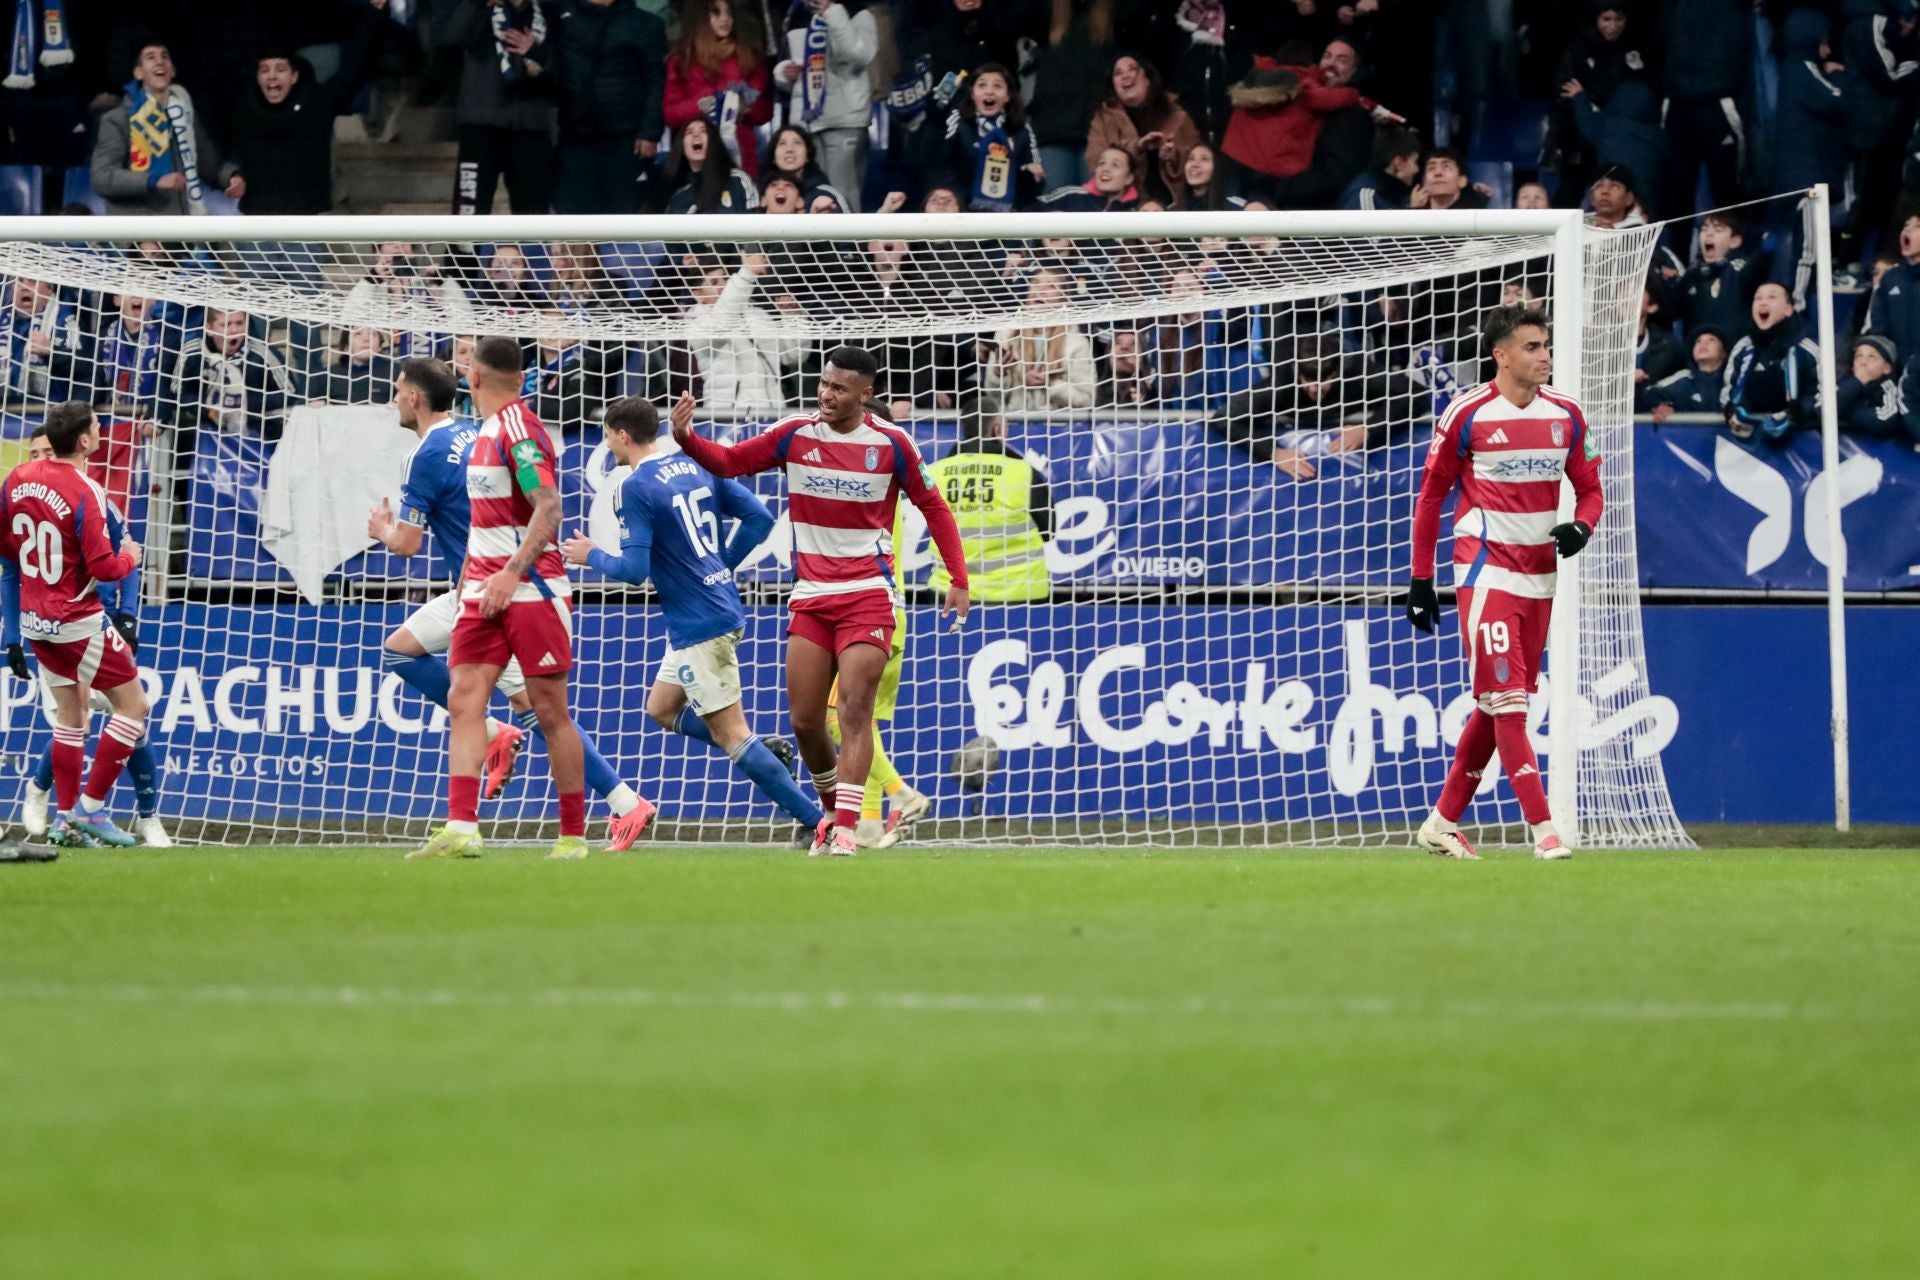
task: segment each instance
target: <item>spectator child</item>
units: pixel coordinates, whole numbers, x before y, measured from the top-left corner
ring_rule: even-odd
[[[294,392],[293,381],[282,357],[264,341],[249,334],[249,315],[242,310],[207,310],[201,339],[183,352],[171,401],[178,409],[177,425],[188,434],[201,427],[224,433],[260,436],[276,442],[282,431],[287,404]]]
[[[1200,142],[1189,148],[1182,170],[1182,182],[1179,190],[1167,204],[1171,210],[1216,210],[1229,207],[1224,177],[1219,173],[1217,153],[1211,144]]]
[[[1909,215],[1903,222],[1898,235],[1898,249],[1901,260],[1887,269],[1876,282],[1868,302],[1866,332],[1883,336],[1912,363],[1912,354],[1920,345],[1920,213]]]
[[[1668,292],[1675,305],[1667,308],[1689,336],[1704,326],[1712,326],[1723,334],[1736,337],[1748,333],[1751,302],[1763,275],[1757,258],[1744,254],[1743,227],[1732,214],[1708,214],[1700,223],[1698,260],[1678,278]]]
[[[328,80],[320,81],[309,64],[289,49],[269,49],[254,61],[254,86],[240,95],[230,124],[233,158],[246,183],[239,207],[247,215],[281,214],[314,215],[332,210],[334,118],[350,113],[364,81],[367,48],[384,19],[376,8],[361,11],[355,37],[340,68]]]
[[[203,184],[222,188],[231,199],[243,198],[247,190],[236,163],[223,162],[187,91],[174,82],[175,70],[167,45],[152,40],[141,45],[123,102],[102,114],[90,168],[94,191],[106,201],[108,214],[206,214]]]
[[[805,129],[790,124],[782,127],[774,135],[768,158],[770,173],[790,178],[795,182],[807,205],[811,207],[816,197],[825,193],[843,212],[848,207],[841,192],[830,183],[816,161],[814,136]]]
[[[1428,152],[1423,166],[1421,183],[1410,193],[1409,207],[1441,210],[1450,209],[1485,209],[1491,202],[1485,193],[1472,186],[1467,174],[1465,158],[1458,152],[1449,148],[1436,148]]]
[[[1046,175],[1037,161],[1037,143],[1013,92],[1010,72],[994,63],[977,67],[966,95],[948,117],[945,132],[945,168],[948,181],[958,190],[967,193],[966,206],[969,210],[1002,212],[1031,203]]]
[[[330,351],[325,362],[310,371],[305,381],[304,397],[307,402],[352,405],[383,403],[391,394],[394,366],[388,354],[386,335],[379,329],[360,327],[349,331],[344,347]]]
[[[1538,182],[1526,182],[1516,189],[1514,196],[1514,208],[1524,210],[1547,210],[1551,208],[1551,198],[1545,186]]]
[[[159,320],[152,300],[127,293],[116,299],[116,315],[94,342],[86,380],[92,402],[108,404],[112,419],[149,421],[154,413],[168,345],[165,327]]]
[[[1178,198],[1184,183],[1185,155],[1202,141],[1191,119],[1162,84],[1158,69],[1151,62],[1124,52],[1113,61],[1109,77],[1111,91],[1095,113],[1089,132],[1084,161],[1091,172],[1099,163],[1103,152],[1114,146],[1126,152],[1139,182],[1170,198]]]
[[[1856,434],[1904,438],[1907,434],[1906,406],[1903,402],[1897,377],[1898,351],[1885,337],[1867,335],[1854,344],[1850,372],[1838,383],[1836,395],[1839,430]]]
[[[756,128],[771,120],[773,103],[769,73],[752,5],[736,10],[731,0],[683,0],[680,12],[680,35],[667,56],[663,108],[666,127],[679,132],[698,119],[707,122],[721,139],[733,165],[751,177],[760,171]]]
[[[1617,229],[1646,225],[1646,218],[1635,193],[1633,172],[1624,165],[1608,163],[1601,167],[1589,189],[1589,201],[1592,211],[1591,220],[1595,226],[1604,229]]]
[[[1736,344],[1730,356],[1723,405],[1729,429],[1738,439],[1777,442],[1796,429],[1816,424],[1818,407],[1817,348],[1808,336],[1783,285],[1765,282],[1755,292],[1752,305],[1752,332]]]
[[[1635,412],[1643,413],[1651,409],[1651,388],[1685,365],[1685,358],[1670,325],[1659,313],[1659,305],[1650,290],[1643,290],[1635,352],[1634,392]]]
[[[1647,397],[1655,424],[1664,423],[1675,413],[1721,413],[1726,373],[1727,346],[1724,334],[1709,324],[1694,331],[1689,365],[1656,382],[1648,389]]]
[[[1092,165],[1092,176],[1083,187],[1058,189],[1042,199],[1041,205],[1048,210],[1075,212],[1106,211],[1134,211],[1140,206],[1141,196],[1137,183],[1134,156],[1118,146],[1103,150]]]
[[[787,37],[789,56],[775,68],[775,78],[791,90],[790,116],[816,137],[821,167],[848,211],[859,212],[866,166],[872,95],[867,69],[878,50],[874,19],[862,0],[794,0]]]
[[[1067,324],[1056,324],[998,331],[983,352],[983,388],[998,394],[1010,415],[1043,414],[1055,409],[1082,408],[1093,404],[1096,376],[1092,346],[1086,336]],[[1027,306],[1037,310],[1059,309],[1067,304],[1066,278],[1054,269],[1040,269],[1028,279]]]
[[[747,213],[759,210],[759,194],[746,172],[729,163],[729,157],[712,155],[713,128],[706,120],[695,118],[676,133],[674,153],[661,183],[670,193],[665,206],[666,213]]]
[[[1371,169],[1351,182],[1343,195],[1340,208],[1350,210],[1405,209],[1409,207],[1416,179],[1421,175],[1421,141],[1410,129],[1390,127],[1379,131],[1375,140]]]

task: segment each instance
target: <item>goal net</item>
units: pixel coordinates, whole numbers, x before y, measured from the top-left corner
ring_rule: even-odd
[[[616,550],[615,470],[598,423],[613,399],[699,397],[698,430],[729,441],[813,403],[824,352],[849,341],[878,356],[875,408],[910,430],[980,550],[973,617],[957,635],[935,619],[934,557],[917,511],[904,515],[895,568],[906,600],[905,655],[880,736],[903,782],[933,800],[915,835],[938,842],[1368,844],[1405,842],[1432,802],[1470,707],[1443,540],[1439,581],[1449,605],[1439,638],[1415,635],[1400,616],[1414,493],[1437,411],[1488,373],[1475,333],[1492,305],[1534,299],[1555,313],[1560,385],[1583,396],[1605,468],[1608,513],[1569,577],[1532,724],[1559,818],[1591,846],[1685,844],[1659,767],[1674,715],[1648,684],[1636,591],[1630,400],[1636,318],[1654,232],[1586,231],[1557,214],[1292,215],[1224,214],[713,217],[622,219],[11,220],[0,246],[6,458],[11,466],[49,402],[90,399],[105,428],[91,468],[145,547],[139,655],[161,769],[161,812],[181,838],[245,843],[398,841],[424,836],[444,812],[446,719],[382,662],[383,641],[452,579],[440,546],[403,560],[367,536],[369,508],[397,498],[414,439],[389,405],[396,364],[414,355],[443,358],[462,379],[474,336],[515,336],[527,354],[526,398],[563,446],[564,525]],[[658,839],[784,842],[794,833],[716,751],[654,724],[644,712],[667,642],[650,592],[575,571],[576,718],[621,779],[660,806]],[[788,735],[782,652],[792,544],[778,475],[751,482],[780,520],[737,571],[750,616],[742,656],[748,722],[763,735]],[[539,745],[481,816],[494,839],[550,833],[555,801]],[[9,767],[30,773],[49,739],[36,687],[1,675]],[[1494,844],[1524,836],[1495,766],[1469,819]]]

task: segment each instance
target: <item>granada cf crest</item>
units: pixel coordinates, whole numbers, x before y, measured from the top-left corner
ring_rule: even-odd
[[[877,447],[869,446],[865,452],[865,468],[870,471],[876,470],[879,456]]]
[[[1551,435],[1554,447],[1564,447],[1565,441],[1565,424],[1559,421],[1551,423]]]

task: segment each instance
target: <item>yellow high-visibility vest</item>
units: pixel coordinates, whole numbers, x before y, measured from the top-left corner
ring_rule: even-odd
[[[972,452],[962,449],[929,466],[934,482],[952,509],[962,537],[972,599],[980,601],[1034,601],[1047,599],[1050,587],[1044,541],[1029,512],[1034,469],[1022,458],[999,452]],[[946,592],[952,580],[937,560],[929,583],[936,592]]]

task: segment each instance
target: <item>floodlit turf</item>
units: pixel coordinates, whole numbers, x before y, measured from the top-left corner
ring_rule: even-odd
[[[390,852],[216,851],[72,855],[54,867],[0,867],[0,1062],[0,1276],[11,1277],[1001,1277],[1913,1277],[1920,1256],[1920,851],[1885,850],[1596,855],[1547,866],[1509,855],[1471,866],[1402,853],[898,853],[840,863],[762,851],[652,852],[557,866],[520,851],[462,864],[407,864]]]

